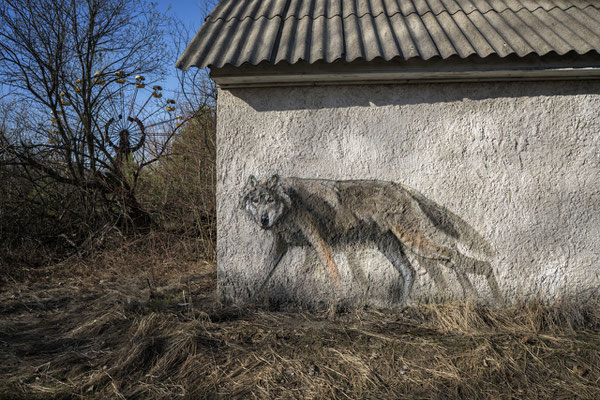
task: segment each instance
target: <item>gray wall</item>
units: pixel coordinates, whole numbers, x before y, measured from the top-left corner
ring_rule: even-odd
[[[265,259],[271,244],[270,234],[251,222],[239,205],[239,195],[250,173],[262,178],[278,172],[282,176],[335,179],[378,179],[403,183],[460,216],[495,248],[497,255],[491,264],[506,300],[535,297],[550,300],[573,295],[588,298],[596,294],[600,283],[600,97],[600,81],[558,81],[550,82],[509,82],[261,88],[220,90],[218,101],[218,271],[219,293],[223,301],[246,302],[264,275]],[[266,289],[272,302],[312,306],[326,303],[336,296],[344,302],[385,306],[398,304],[402,283],[397,272],[379,252],[368,246],[336,249],[335,258],[343,279],[342,291],[335,295],[328,274],[311,249],[295,248],[285,256]],[[414,261],[417,277],[411,296],[412,301],[463,297],[463,291],[451,269],[440,267],[451,288],[439,291],[425,270]],[[482,300],[491,298],[489,288],[481,275],[469,277]],[[364,272],[363,283],[349,267],[349,262],[358,262]]]

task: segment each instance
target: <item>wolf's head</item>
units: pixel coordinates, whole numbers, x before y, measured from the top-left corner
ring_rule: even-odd
[[[243,192],[241,199],[241,208],[246,210],[249,216],[263,229],[271,229],[289,209],[291,205],[291,199],[280,184],[278,175],[274,175],[270,178],[258,181],[255,177],[251,175],[248,180]]]

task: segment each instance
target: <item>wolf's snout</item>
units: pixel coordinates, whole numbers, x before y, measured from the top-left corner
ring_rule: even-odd
[[[269,223],[269,218],[267,214],[263,214],[265,215],[262,215],[260,220],[262,227],[268,227]]]

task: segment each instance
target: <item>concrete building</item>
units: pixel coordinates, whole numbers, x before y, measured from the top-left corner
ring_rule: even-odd
[[[498,304],[494,282],[502,298],[509,302],[524,298],[557,299],[574,296],[584,299],[600,295],[600,7],[597,0],[221,0],[176,64],[181,68],[208,67],[218,87],[218,283],[221,300],[241,302],[269,297],[271,302],[311,307],[328,304],[332,299],[348,304],[399,305],[407,295],[409,301],[470,297]],[[327,190],[310,185],[331,208],[331,220],[315,219],[314,227],[327,246],[316,252],[314,238],[305,245],[290,247],[259,294],[259,288],[266,278],[274,232],[255,223],[239,203],[250,175],[266,179],[278,173],[287,190],[301,181],[285,181],[289,177],[327,180]],[[382,250],[367,240],[331,241],[341,214],[365,224],[377,220],[381,236],[394,226],[405,266],[413,272],[414,284],[407,288],[407,278]],[[361,179],[363,203],[342,196],[339,181]],[[381,181],[404,184],[386,198],[369,195]],[[293,208],[301,204],[310,215],[320,215],[310,195],[292,198]],[[328,248],[342,283],[336,286],[323,260]],[[404,206],[389,210],[396,195]],[[475,255],[477,247],[491,249],[486,255]]]

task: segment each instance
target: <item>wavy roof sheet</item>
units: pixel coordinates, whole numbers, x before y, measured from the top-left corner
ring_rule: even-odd
[[[464,58],[474,55],[481,57],[492,55],[503,57],[513,54],[522,57],[531,54],[543,55],[554,52],[560,55],[573,51],[580,54],[591,52],[600,53],[600,0],[221,0],[212,12],[177,62],[178,68],[237,66],[247,63],[254,65],[264,62],[275,64],[283,61],[292,64],[301,61],[312,63],[319,61],[330,63],[339,60],[350,62],[358,59],[371,60],[378,58],[385,60],[419,58],[426,60],[436,56],[443,59],[453,56]]]

